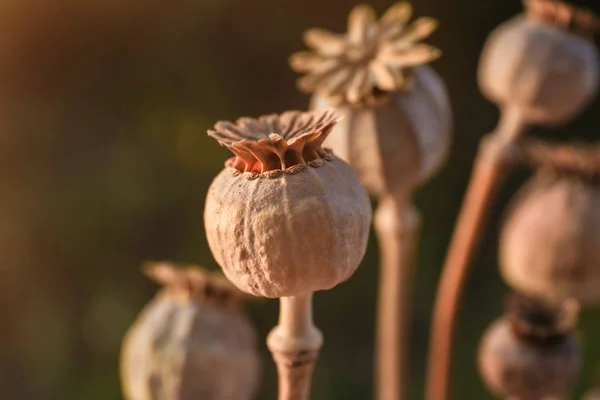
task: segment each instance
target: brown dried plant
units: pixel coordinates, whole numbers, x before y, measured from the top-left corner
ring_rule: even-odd
[[[498,27],[490,36],[483,51],[479,71],[479,82],[483,93],[500,107],[501,117],[497,128],[482,141],[444,265],[434,309],[426,388],[426,400],[445,400],[448,396],[453,329],[457,321],[458,304],[477,244],[484,230],[488,210],[493,204],[497,191],[508,174],[515,155],[515,143],[534,124],[551,125],[563,124],[574,119],[597,94],[599,77],[598,52],[592,40],[593,34],[598,26],[598,18],[590,12],[557,0],[525,0],[525,15],[519,15]]]
[[[127,333],[123,342],[120,370],[124,398],[128,400],[192,400],[200,398],[215,400],[251,400],[255,395],[259,384],[261,364],[257,346],[257,334],[255,328],[241,310],[241,302],[246,295],[239,291],[224,277],[196,266],[183,268],[163,262],[146,265],[145,271],[148,276],[164,287],[143,310]]]
[[[578,342],[575,332],[578,316],[579,307],[576,301],[570,299],[558,302],[550,302],[539,298],[513,294],[508,298],[505,315],[497,320],[488,328],[481,341],[478,358],[480,372],[489,389],[500,398],[526,400],[553,399],[565,399],[581,368],[581,360]]]
[[[366,190],[379,201],[374,221],[381,252],[381,265],[377,322],[376,361],[377,397],[384,400],[403,398],[408,394],[409,375],[408,354],[410,347],[408,335],[411,314],[414,258],[420,224],[420,217],[411,200],[415,188],[434,174],[445,161],[451,140],[452,120],[449,100],[443,80],[427,64],[442,55],[438,49],[423,43],[437,27],[437,20],[425,16],[411,22],[413,7],[407,2],[399,2],[388,9],[378,21],[371,6],[359,5],[349,13],[347,33],[337,34],[318,28],[307,29],[303,39],[310,50],[295,53],[289,58],[292,69],[305,75],[298,80],[298,88],[305,93],[312,93],[311,109],[324,109],[333,106],[345,117],[335,129],[335,133],[325,143],[353,167]]]
[[[309,112],[294,111],[255,119],[241,118],[236,123],[218,122],[209,134],[236,154],[213,182],[208,192],[205,213],[205,225],[209,244],[214,256],[228,278],[243,291],[261,296],[280,299],[280,322],[269,334],[266,342],[279,369],[279,400],[305,400],[309,398],[312,373],[322,342],[322,335],[312,321],[312,294],[316,291],[329,289],[346,280],[354,273],[365,254],[371,218],[371,208],[368,197],[350,167],[321,145],[338,120],[331,111]]]

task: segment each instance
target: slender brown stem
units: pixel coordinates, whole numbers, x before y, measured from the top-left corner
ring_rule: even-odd
[[[306,295],[291,297],[284,297],[280,299],[280,309],[279,324],[268,334],[267,345],[272,354],[277,367],[279,380],[279,400],[309,400],[312,374],[317,357],[323,341],[322,334],[314,325],[312,315],[312,293]]]
[[[526,126],[521,119],[518,110],[505,110],[497,130],[482,141],[468,188],[453,235],[440,280],[433,314],[431,339],[430,344],[426,388],[426,400],[446,400],[448,397],[453,334],[453,329],[457,321],[458,305],[467,275],[469,266],[487,219],[487,213],[490,209],[497,192],[508,172],[515,140],[524,132]]]
[[[409,367],[410,345],[410,322],[412,315],[412,301],[414,282],[414,262],[420,227],[420,217],[417,211],[409,201],[400,201],[389,196],[381,199],[375,214],[374,222],[381,254],[378,300],[376,354],[376,398],[380,400],[405,400],[409,394],[410,371]]]

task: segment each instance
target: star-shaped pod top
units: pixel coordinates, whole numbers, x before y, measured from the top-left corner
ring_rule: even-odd
[[[294,111],[289,111],[279,115],[275,114],[263,116],[256,118],[240,118],[234,123],[226,121],[221,121],[216,123],[214,130],[209,130],[209,134],[230,150],[236,156],[228,161],[228,165],[243,173],[249,173],[256,176],[276,177],[283,173],[297,173],[307,165],[316,166],[329,157],[329,151],[320,147],[340,118],[336,116],[333,110],[329,110],[308,112]]]
[[[348,19],[348,31],[344,34],[336,34],[320,28],[312,28],[305,32],[304,41],[311,50],[296,52],[290,57],[290,65],[294,71],[307,74],[298,80],[298,88],[305,93],[317,92],[321,95],[332,98],[338,103],[348,103],[353,104],[365,101],[376,90],[391,92],[410,89],[410,69],[416,66],[427,63],[438,58],[442,52],[431,46],[419,42],[429,36],[437,27],[437,21],[428,17],[422,17],[409,24],[412,14],[412,6],[406,2],[400,2],[388,9],[378,21],[372,8],[367,5],[359,5],[350,12]]]

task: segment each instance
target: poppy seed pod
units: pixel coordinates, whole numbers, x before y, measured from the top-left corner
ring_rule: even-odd
[[[355,169],[362,183],[372,195],[379,196],[386,193],[405,197],[415,186],[430,177],[445,161],[450,143],[452,127],[451,109],[445,85],[432,68],[423,65],[441,56],[439,50],[418,42],[430,35],[438,25],[433,18],[423,17],[408,25],[413,11],[409,3],[402,2],[392,6],[377,22],[372,8],[364,5],[356,7],[349,15],[347,34],[339,35],[317,28],[309,29],[303,38],[311,50],[294,53],[289,60],[293,70],[307,74],[298,80],[298,86],[301,91],[312,94],[311,109],[323,109],[334,105],[344,118],[326,144]]]
[[[371,219],[371,208],[368,196],[350,167],[321,145],[338,120],[331,111],[307,113],[292,111],[277,115],[262,116],[258,119],[242,118],[235,123],[220,122],[208,133],[233,152],[236,156],[227,162],[226,167],[214,180],[208,192],[205,211],[205,227],[210,248],[226,276],[240,289],[251,294],[272,298],[302,295],[316,291],[329,289],[346,280],[353,274],[365,254]]]
[[[517,16],[501,25],[490,35],[482,54],[479,71],[479,84],[484,95],[504,109],[517,109],[526,122],[551,125],[566,123],[582,110],[597,92],[599,68],[597,50],[592,38],[599,25],[597,17],[591,12],[557,0],[524,0],[525,14]]]
[[[554,304],[539,299],[515,295],[509,299],[505,316],[495,321],[484,334],[478,354],[479,370],[490,391],[502,398],[515,398],[520,400],[561,399],[565,397],[578,374],[580,369],[580,359],[578,343],[574,332],[579,308],[576,301],[570,300]]]
[[[557,299],[572,296],[587,305],[600,304],[600,245],[600,188],[597,178],[575,171],[541,169],[518,194],[511,204],[506,221],[502,229],[500,241],[500,266],[502,275],[506,282],[516,290],[530,294]]]
[[[257,334],[254,327],[240,309],[240,301],[243,295],[223,277],[212,274],[197,268],[179,269],[169,264],[160,263],[150,266],[147,271],[148,275],[165,286],[143,310],[127,333],[123,342],[120,369],[124,398],[128,400],[189,400],[204,399],[209,400],[252,399],[258,389],[261,363],[257,348]]]

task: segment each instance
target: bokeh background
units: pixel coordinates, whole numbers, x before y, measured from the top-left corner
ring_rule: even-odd
[[[221,168],[228,154],[204,133],[215,121],[306,107],[308,98],[295,91],[295,76],[286,65],[289,53],[304,48],[299,37],[308,26],[323,26],[342,32],[346,15],[356,0],[170,0],[58,0],[52,1],[6,0],[0,1],[0,358],[0,400],[104,400],[121,398],[118,375],[118,352],[123,333],[158,288],[139,273],[143,260],[171,260],[217,267],[207,248],[202,219],[204,197],[211,180]],[[456,123],[454,151],[445,170],[420,190],[415,199],[425,218],[417,273],[412,372],[414,400],[422,398],[430,313],[443,259],[480,136],[494,128],[498,109],[480,96],[475,79],[479,53],[488,32],[522,8],[518,0],[414,0],[416,14],[435,16],[442,24],[430,41],[444,50],[444,57],[433,65],[446,80],[452,99]],[[327,340],[316,371],[313,399],[371,399],[377,245],[372,239],[365,262],[352,279],[334,290],[316,294],[316,320]],[[501,310],[505,287],[497,274],[496,239],[504,205],[527,174],[519,170],[506,185],[493,215],[464,297],[453,363],[453,398],[487,399],[475,366],[475,348],[484,328]],[[586,310],[581,324],[586,366],[577,392],[588,386],[600,364],[600,313]],[[563,139],[598,139],[600,104],[597,100],[576,122],[557,130],[535,130],[536,134]],[[263,337],[277,321],[277,301],[250,304],[249,310]],[[275,399],[276,386],[275,369],[261,341],[266,367],[260,399]],[[391,0],[373,0],[373,5],[380,13],[392,4]],[[584,4],[598,8],[595,0]]]

